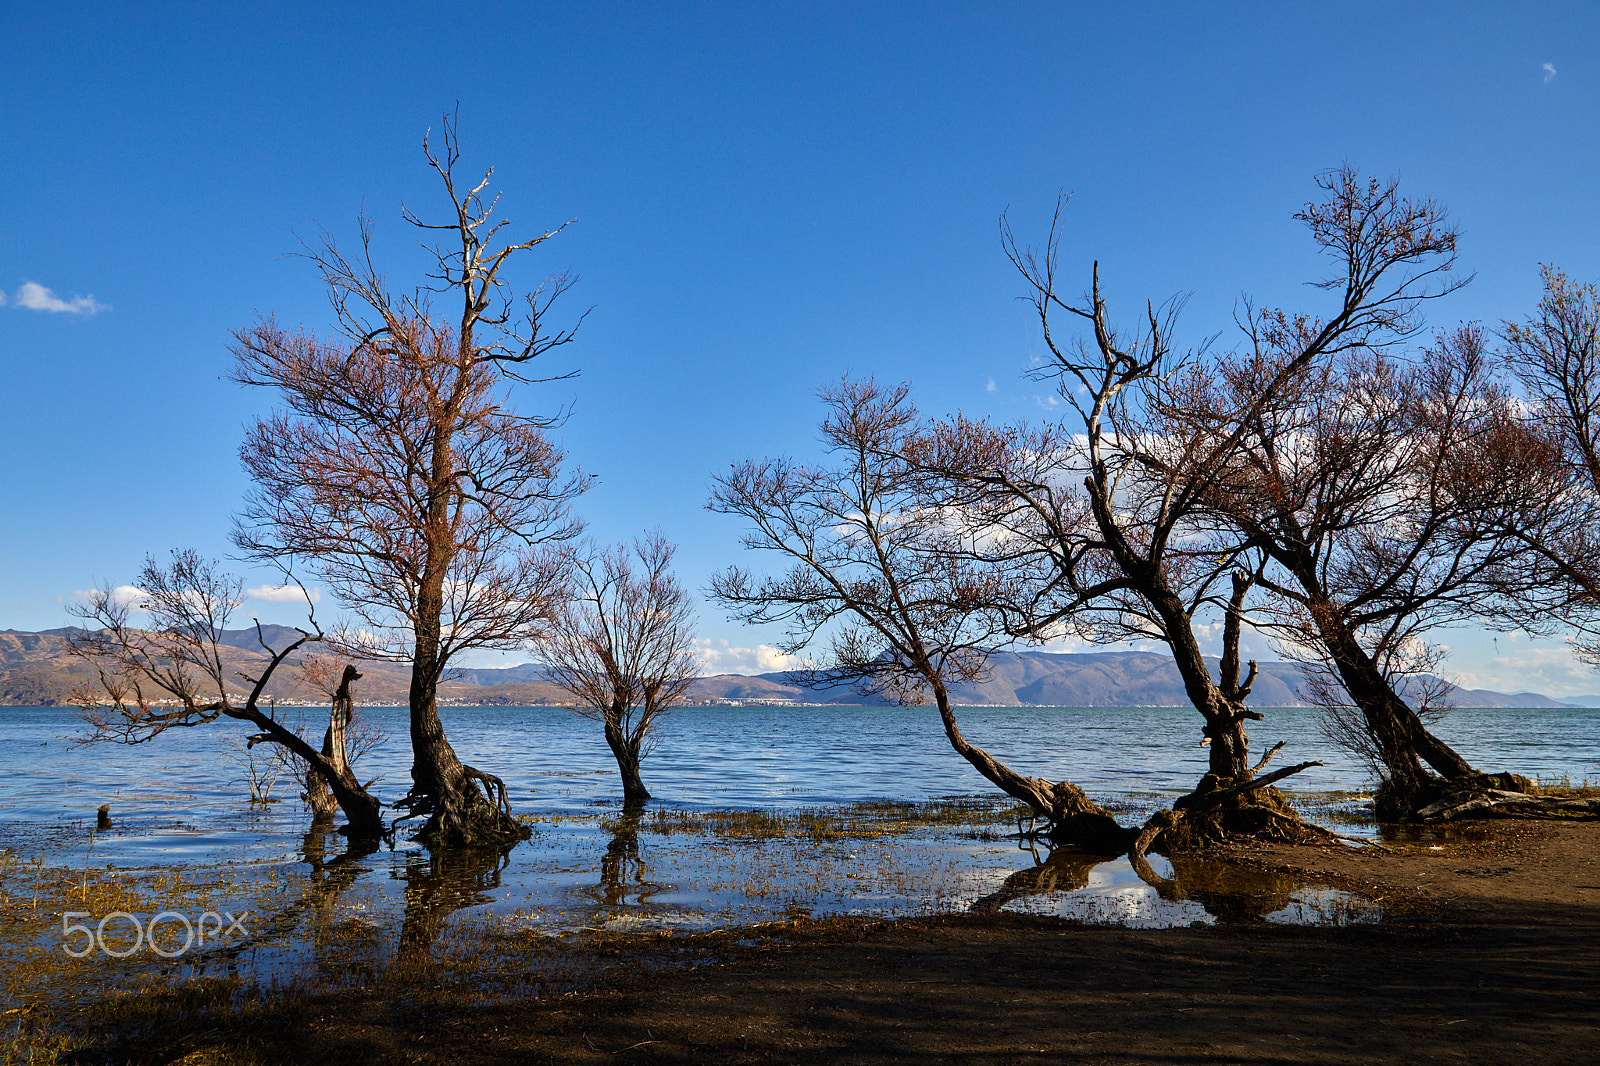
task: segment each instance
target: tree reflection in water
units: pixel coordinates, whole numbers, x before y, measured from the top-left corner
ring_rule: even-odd
[[[1282,874],[1236,866],[1194,855],[1178,853],[1167,857],[1173,868],[1172,878],[1161,878],[1142,857],[1133,863],[1134,871],[1166,901],[1192,900],[1199,903],[1221,924],[1246,924],[1262,922],[1267,916],[1288,906],[1302,883]]]
[[[1172,877],[1161,877],[1144,857],[1129,858],[1133,872],[1165,902],[1198,902],[1219,924],[1244,924],[1264,921],[1266,916],[1289,906],[1303,883],[1281,874],[1244,868],[1194,855],[1179,854],[1168,858],[1173,870]],[[1019,899],[1077,892],[1088,887],[1094,867],[1124,858],[1059,847],[1042,860],[1034,849],[1035,866],[1010,874],[997,889],[972,903],[972,913],[993,914]]]
[[[248,918],[250,934],[206,954],[203,962],[228,960],[228,973],[237,975],[233,963],[248,951],[264,947],[303,931],[315,949],[323,945],[329,931],[337,925],[336,905],[341,895],[355,883],[367,869],[364,860],[378,849],[379,841],[371,838],[358,838],[345,841],[345,851],[328,858],[328,838],[334,831],[325,824],[313,826],[301,840],[302,857],[310,868],[306,874],[308,882],[297,897],[271,914]]]
[[[646,880],[647,869],[640,856],[638,837],[642,807],[626,808],[608,827],[613,836],[601,859],[599,884],[582,888],[583,893],[596,904],[597,924],[602,924],[609,918],[649,909],[653,896],[671,887]]]
[[[1116,857],[1092,854],[1069,848],[1059,848],[1053,851],[1041,862],[1037,851],[1030,847],[1036,862],[1035,867],[1010,874],[996,890],[974,902],[969,909],[974,913],[987,914],[997,913],[1008,903],[1025,897],[1077,891],[1088,886],[1091,871],[1096,866],[1112,860]]]
[[[399,958],[409,961],[424,959],[428,956],[448,917],[457,910],[492,902],[515,843],[499,846],[436,848],[405,854],[403,863],[391,868],[391,876],[404,882],[404,913],[399,943]]]

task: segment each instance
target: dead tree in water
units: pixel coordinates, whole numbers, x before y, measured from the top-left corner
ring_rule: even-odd
[[[577,714],[600,722],[622,778],[625,808],[636,808],[651,798],[640,774],[640,762],[648,752],[662,716],[678,704],[697,673],[692,650],[692,607],[688,596],[669,569],[676,548],[658,531],[635,542],[631,554],[619,546],[598,553],[588,548],[569,553],[572,582],[567,604],[555,612],[549,627],[532,647],[547,665],[550,679],[578,699]]]
[[[1111,853],[1123,851],[1128,834],[1071,782],[1053,782],[1017,772],[964,737],[950,701],[949,685],[983,677],[988,652],[1006,639],[989,605],[1003,598],[1012,579],[1003,566],[975,567],[945,550],[948,533],[939,513],[927,504],[918,473],[899,457],[915,427],[916,415],[905,385],[889,390],[870,381],[844,380],[822,391],[828,414],[821,426],[834,465],[810,466],[779,460],[740,463],[716,479],[708,509],[746,519],[745,547],[775,553],[791,566],[784,576],[759,578],[735,567],[713,578],[711,594],[737,617],[752,623],[784,622],[789,630],[779,647],[794,655],[827,641],[830,656],[798,679],[814,687],[850,686],[903,703],[919,703],[931,696],[951,746],[986,779],[1048,820],[1057,838]]]
[[[372,838],[385,832],[378,801],[356,780],[347,763],[336,764],[297,733],[260,709],[261,698],[274,673],[302,646],[323,639],[320,631],[307,632],[277,651],[260,641],[265,660],[256,676],[233,672],[221,638],[235,604],[242,598],[242,581],[221,573],[191,550],[175,551],[170,565],[164,567],[149,558],[136,580],[135,598],[97,590],[75,613],[95,627],[71,635],[67,647],[93,665],[99,674],[99,686],[81,689],[73,696],[91,741],[148,742],[169,729],[204,725],[224,717],[246,722],[258,731],[252,741],[278,744],[325,777],[352,837]],[[148,628],[130,624],[130,612],[136,608],[150,615]],[[241,698],[229,682],[236,676],[250,688]]]
[[[395,805],[424,820],[418,837],[446,845],[505,842],[527,835],[513,817],[499,777],[461,762],[448,738],[438,710],[438,687],[456,656],[473,649],[519,649],[547,619],[563,578],[556,546],[581,531],[569,505],[589,480],[561,472],[564,453],[549,435],[559,418],[517,414],[508,395],[513,382],[529,382],[529,363],[573,336],[542,331],[540,320],[567,283],[561,278],[525,297],[524,325],[511,324],[513,309],[501,271],[509,259],[560,232],[558,228],[515,243],[495,244],[505,220],[493,218],[496,200],[485,196],[488,176],[466,191],[457,187],[455,126],[446,121],[441,155],[424,139],[425,157],[441,178],[450,203],[446,221],[432,224],[407,211],[413,225],[445,233],[452,246],[436,249],[437,273],[410,295],[396,295],[370,259],[370,227],[362,220],[362,255],[348,260],[330,241],[312,253],[336,313],[336,340],[281,329],[270,318],[235,334],[236,381],[273,390],[288,411],[259,420],[248,431],[240,455],[255,485],[234,539],[249,557],[309,567],[356,616],[356,624],[334,638],[351,656],[409,663],[412,791]],[[430,293],[459,300],[459,318],[448,322],[433,315]]]
[[[329,721],[323,736],[321,751],[330,764],[342,771],[351,768],[354,760],[371,747],[381,736],[381,730],[361,727],[355,715],[353,684],[363,676],[352,665],[346,664],[341,669],[336,661],[320,656],[311,656],[302,666],[302,680],[330,700]],[[305,763],[295,760],[306,788],[301,797],[312,811],[314,823],[329,821],[337,807],[326,779],[321,772]],[[269,738],[259,735],[250,739],[252,744]]]

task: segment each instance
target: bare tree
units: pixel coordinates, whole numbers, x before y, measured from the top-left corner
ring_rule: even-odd
[[[327,782],[340,809],[345,812],[351,837],[377,837],[385,831],[378,801],[356,780],[347,763],[336,763],[260,707],[262,696],[274,673],[302,646],[323,639],[316,626],[277,651],[261,641],[263,661],[255,676],[232,668],[222,639],[233,610],[242,597],[242,581],[221,572],[190,550],[175,551],[166,567],[149,558],[136,580],[138,609],[149,613],[148,627],[134,627],[129,620],[136,603],[110,592],[98,591],[74,611],[93,627],[69,636],[68,649],[97,667],[99,683],[74,695],[91,741],[148,742],[169,729],[203,725],[225,717],[248,723],[258,730],[249,743],[267,742],[283,747],[317,771]]]
[[[992,604],[1008,599],[1014,578],[1003,565],[976,566],[949,546],[952,530],[926,496],[922,474],[900,458],[916,435],[917,417],[906,386],[884,388],[873,382],[844,379],[821,392],[828,412],[821,429],[834,464],[811,466],[773,459],[740,463],[715,481],[708,509],[745,518],[750,526],[744,545],[778,555],[791,567],[783,576],[760,578],[735,567],[713,578],[711,593],[737,617],[752,623],[783,623],[789,628],[779,647],[790,654],[827,647],[825,660],[798,678],[813,688],[846,685],[904,704],[918,704],[931,695],[952,748],[990,782],[1046,819],[1057,838],[1116,853],[1127,845],[1127,833],[1071,782],[1052,782],[1015,771],[965,739],[950,701],[949,684],[982,678],[989,650],[1007,641]]]
[[[280,329],[270,318],[235,334],[236,380],[273,389],[287,410],[258,421],[249,429],[240,455],[256,486],[234,533],[237,545],[252,558],[299,563],[320,577],[357,618],[333,637],[351,655],[409,663],[413,788],[397,805],[426,820],[418,836],[445,844],[503,841],[526,835],[512,817],[500,778],[462,763],[446,736],[437,708],[437,687],[455,656],[470,649],[520,648],[547,619],[562,576],[556,545],[580,532],[569,506],[589,479],[561,471],[564,454],[548,435],[556,419],[517,414],[507,394],[512,381],[527,381],[530,361],[571,339],[572,331],[546,333],[540,321],[568,281],[560,277],[525,297],[524,319],[516,324],[501,271],[510,257],[544,242],[560,228],[516,243],[495,243],[507,220],[494,218],[497,199],[486,199],[487,175],[468,191],[457,189],[455,125],[446,120],[442,156],[424,139],[424,155],[443,180],[454,217],[437,225],[405,212],[415,226],[447,232],[459,245],[436,249],[438,268],[431,285],[397,297],[371,261],[370,226],[362,220],[362,255],[349,260],[329,241],[309,254],[321,272],[335,312],[336,339]],[[433,317],[432,294],[460,300],[460,318],[451,324]]]
[[[1535,313],[1522,322],[1507,322],[1502,325],[1499,357],[1526,390],[1530,401],[1529,420],[1550,441],[1551,453],[1547,474],[1562,474],[1562,484],[1545,484],[1546,508],[1524,517],[1511,532],[1523,536],[1537,559],[1537,569],[1545,584],[1545,596],[1529,598],[1527,613],[1534,618],[1557,617],[1579,630],[1573,642],[1579,656],[1600,667],[1600,495],[1600,291],[1594,283],[1578,284],[1557,268],[1546,264],[1541,269],[1544,292]]]
[[[622,777],[625,808],[637,808],[651,797],[640,776],[640,761],[651,749],[662,716],[679,703],[698,672],[692,651],[693,617],[691,599],[670,570],[675,547],[658,531],[635,541],[630,551],[619,545],[598,552],[590,545],[569,553],[572,584],[567,604],[556,612],[549,627],[533,647],[548,667],[550,679],[576,697],[578,714],[601,723]]]
[[[1316,763],[1303,763],[1256,778],[1267,757],[1252,761],[1246,723],[1262,716],[1246,705],[1256,664],[1240,679],[1239,637],[1246,600],[1261,577],[1262,560],[1246,537],[1208,521],[1204,513],[1250,426],[1306,369],[1347,352],[1375,348],[1415,333],[1419,303],[1459,287],[1448,275],[1457,236],[1436,204],[1401,197],[1395,184],[1364,180],[1348,167],[1317,178],[1325,197],[1296,214],[1338,269],[1317,286],[1338,295],[1327,319],[1246,306],[1242,316],[1255,351],[1217,356],[1207,342],[1183,352],[1171,340],[1182,301],[1147,305],[1139,326],[1125,333],[1112,326],[1096,263],[1089,294],[1075,302],[1059,286],[1058,254],[1062,201],[1042,252],[1022,247],[1002,221],[1003,246],[1026,282],[1051,360],[1039,373],[1057,380],[1059,395],[1077,418],[1057,426],[998,428],[958,417],[931,428],[910,454],[916,464],[943,483],[941,502],[975,531],[992,531],[976,544],[975,563],[1030,564],[1037,573],[1021,587],[1027,595],[1004,606],[1008,632],[1042,637],[1068,629],[1097,640],[1155,639],[1169,647],[1210,747],[1210,771],[1180,808],[1207,807],[1246,832],[1295,833],[1286,813],[1258,803],[1260,786]],[[1256,360],[1266,369],[1208,421],[1175,422],[1163,416],[1195,387],[1238,360]],[[1221,670],[1213,676],[1196,631],[1199,623],[1219,616],[1224,624]],[[1081,323],[1088,335],[1068,344],[1057,340],[1058,316]]]
[[[1332,715],[1332,735],[1370,760],[1384,777],[1397,814],[1429,802],[1424,762],[1448,780],[1472,777],[1476,771],[1426,726],[1441,708],[1442,684],[1418,679],[1436,668],[1442,657],[1426,638],[1437,627],[1469,622],[1512,629],[1519,604],[1539,586],[1520,527],[1530,513],[1546,504],[1551,453],[1541,435],[1527,432],[1514,401],[1495,377],[1479,330],[1469,326],[1444,335],[1413,359],[1364,349],[1306,369],[1249,421],[1206,503],[1271,561],[1258,585],[1269,594],[1256,621],[1288,637],[1285,648],[1315,667],[1312,690]],[[1260,388],[1261,364],[1243,361],[1187,395],[1171,417],[1217,424],[1216,411],[1232,409]]]

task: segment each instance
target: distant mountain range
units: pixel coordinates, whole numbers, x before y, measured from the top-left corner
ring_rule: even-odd
[[[1169,656],[1152,652],[1047,653],[1043,652],[996,652],[990,657],[988,678],[981,683],[951,685],[952,702],[971,705],[1042,706],[1184,706],[1189,702],[1176,667]],[[859,703],[865,699],[849,689],[807,690],[795,683],[795,674],[786,672],[754,676],[722,675],[699,679],[691,692],[695,697],[743,701],[793,699],[800,702]],[[1250,702],[1258,706],[1304,706],[1307,702],[1301,693],[1304,677],[1297,663],[1260,662]],[[1512,694],[1450,686],[1454,705],[1466,707],[1600,707],[1600,697],[1581,697],[1565,700],[1528,692]]]
[[[1106,706],[1181,706],[1189,703],[1175,666],[1169,656],[1151,652],[1097,652],[1093,653],[997,652],[990,659],[988,677],[980,683],[951,686],[954,702],[971,705]],[[67,702],[73,688],[95,679],[89,666],[64,651],[63,639],[73,631],[66,628],[39,632],[0,631],[0,705],[53,705]],[[544,666],[528,663],[506,668],[461,668],[439,690],[443,701],[464,704],[532,705],[568,703],[570,696],[548,680]],[[849,703],[878,702],[847,687],[810,689],[798,685],[792,671],[751,676],[726,674],[699,678],[689,690],[688,699],[701,702],[746,702]],[[1303,706],[1301,669],[1293,662],[1261,662],[1251,701],[1258,706]],[[1600,695],[1559,700],[1537,693],[1509,693],[1451,687],[1455,705],[1481,707],[1600,707]],[[409,689],[409,671],[401,664],[365,663],[357,697],[368,703],[404,703]],[[225,632],[222,643],[238,652],[233,667],[250,673],[264,659],[260,639],[280,649],[300,635],[286,626]],[[288,670],[268,691],[280,702],[317,702],[317,694],[300,689]]]

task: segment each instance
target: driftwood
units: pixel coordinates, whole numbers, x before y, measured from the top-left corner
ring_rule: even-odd
[[[1536,796],[1497,789],[1483,789],[1465,794],[1455,793],[1419,810],[1416,815],[1424,822],[1442,822],[1470,816],[1482,817],[1554,815],[1568,813],[1600,815],[1600,799],[1566,799]]]

